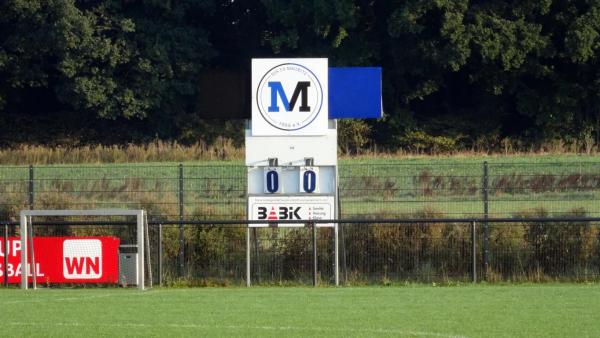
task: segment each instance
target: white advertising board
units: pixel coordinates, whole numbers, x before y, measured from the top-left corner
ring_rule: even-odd
[[[328,62],[327,58],[317,59],[252,59],[252,136],[288,136],[292,135],[317,136],[326,134],[328,125]]]
[[[292,227],[304,226],[304,224],[288,224],[276,223],[280,220],[329,220],[335,218],[335,201],[334,196],[311,195],[307,196],[283,196],[271,195],[269,196],[249,196],[248,201],[248,212],[249,220],[264,220],[269,222],[262,224],[250,224],[249,227],[265,227],[269,226]],[[318,223],[317,226],[326,227],[331,227],[335,224],[325,223]]]

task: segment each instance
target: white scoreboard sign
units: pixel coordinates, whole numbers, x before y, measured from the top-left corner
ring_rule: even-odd
[[[327,220],[334,219],[335,203],[334,196],[319,196],[315,195],[303,196],[284,196],[273,195],[269,196],[249,196],[248,205],[249,220],[263,221],[268,221],[268,223],[254,224],[250,224],[250,227],[268,227],[266,226],[295,227],[304,226],[304,224],[288,224],[278,223],[279,220]],[[317,223],[316,226],[330,227],[335,225],[328,223]]]

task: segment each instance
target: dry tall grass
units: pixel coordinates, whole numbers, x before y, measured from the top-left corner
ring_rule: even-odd
[[[108,146],[98,145],[75,147],[62,146],[54,147],[25,144],[10,148],[0,149],[0,165],[40,165],[63,164],[98,163],[130,163],[153,162],[176,162],[226,160],[243,160],[245,151],[243,145],[237,145],[231,138],[219,137],[211,145],[200,141],[191,145],[183,145],[178,143],[158,140],[148,144],[133,144]],[[399,158],[451,156],[458,157],[473,157],[491,155],[505,156],[563,154],[581,154],[594,155],[598,154],[598,148],[587,142],[585,147],[571,145],[567,146],[560,141],[556,141],[529,148],[506,142],[505,148],[492,150],[488,149],[460,149],[439,153],[417,153],[401,149],[390,151],[379,148],[375,145],[350,153],[344,152],[344,147],[340,147],[340,159],[373,158]]]
[[[31,164],[35,165],[58,164],[91,163],[122,163],[145,162],[162,162],[173,161],[177,162],[207,160],[235,160],[242,159],[244,155],[244,147],[236,147],[232,139],[225,138],[218,138],[214,143],[209,145],[199,142],[192,145],[182,145],[176,142],[157,141],[144,145],[131,144],[119,146],[106,146],[100,145],[76,147],[53,147],[34,145],[22,145],[12,148],[0,150],[0,165],[22,165]]]

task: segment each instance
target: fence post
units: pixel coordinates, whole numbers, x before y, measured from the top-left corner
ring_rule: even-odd
[[[4,224],[3,245],[4,255],[3,266],[4,286],[8,288],[8,224]]]
[[[33,289],[37,289],[37,280],[35,258],[34,252],[33,235],[33,224],[31,216],[29,219],[29,231],[28,238],[29,242],[27,244],[30,250],[29,255],[31,263],[32,279],[32,283]],[[29,199],[29,206],[30,210],[34,210],[34,169],[33,165],[30,165],[29,168],[28,195]]]
[[[249,287],[251,286],[251,256],[251,249],[250,247],[251,245],[250,240],[251,242],[250,235],[250,228],[249,224],[246,224],[246,286]]]
[[[339,234],[341,241],[341,258],[342,262],[341,263],[344,275],[344,282],[347,282],[348,275],[347,271],[346,256],[346,252],[344,224],[337,223],[337,225],[339,228]],[[338,208],[337,217],[338,220],[342,218],[341,201],[339,190],[339,184],[337,190],[337,210]],[[334,247],[335,245],[335,237],[334,239]]]
[[[29,168],[28,192],[28,198],[29,210],[34,209],[34,169],[33,165],[30,165]]]
[[[184,227],[183,223],[184,213],[184,188],[183,165],[181,162],[179,165],[178,183],[179,181],[178,187],[179,197],[178,195],[179,209],[179,221],[181,222],[179,225],[179,274],[182,278],[184,275],[184,267],[185,263],[184,248]]]
[[[163,266],[163,252],[162,231],[162,225],[160,222],[158,225],[158,285],[162,287]]]
[[[317,286],[318,263],[317,248],[317,228],[316,223],[310,223],[308,224],[312,226],[312,243],[313,249],[312,247],[313,255],[313,286]]]
[[[472,282],[475,283],[477,282],[477,271],[476,266],[477,262],[476,255],[476,223],[474,220],[471,224],[471,242],[472,250],[471,254],[472,262],[471,261],[472,269]]]
[[[261,282],[260,251],[260,245],[258,236],[257,231],[257,227],[253,227],[252,230],[254,238],[255,255],[256,275],[256,280],[259,285]]]
[[[489,268],[489,228],[487,220],[489,217],[489,173],[488,162],[484,160],[483,165],[483,178],[482,185],[484,217],[485,221],[483,223],[483,251],[482,255],[483,263],[483,278],[486,279]]]

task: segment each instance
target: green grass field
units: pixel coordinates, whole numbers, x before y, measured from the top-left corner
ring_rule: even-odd
[[[318,288],[238,288],[156,289],[144,292],[128,289],[101,289],[47,290],[27,291],[0,289],[0,336],[26,337],[37,336],[129,336],[266,337],[372,337],[376,336],[399,337],[600,337],[600,284],[540,284],[534,285],[475,286],[439,287],[413,285],[404,287]]]

